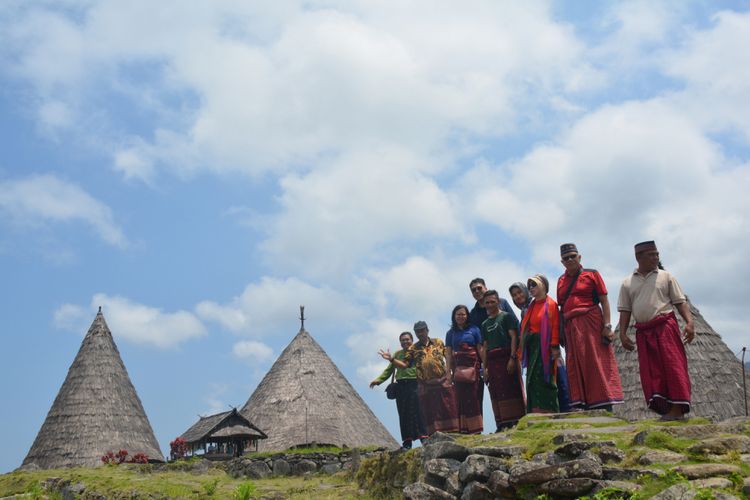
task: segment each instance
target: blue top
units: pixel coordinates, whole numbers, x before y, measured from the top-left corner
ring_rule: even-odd
[[[445,343],[447,347],[451,347],[455,351],[460,351],[461,344],[465,343],[473,347],[480,345],[482,342],[482,338],[480,330],[475,325],[469,324],[465,330],[458,330],[450,329],[446,334],[446,341]]]

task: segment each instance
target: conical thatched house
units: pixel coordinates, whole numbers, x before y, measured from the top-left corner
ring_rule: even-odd
[[[145,454],[150,461],[164,461],[163,457],[140,400],[134,388],[100,309],[85,337],[62,386],[27,456],[23,461],[22,468],[37,468],[47,469],[80,466],[95,466],[102,465],[101,457],[109,451],[127,450],[130,456],[140,453]]]
[[[303,327],[266,374],[241,411],[251,422],[267,433],[268,438],[259,443],[259,451],[278,451],[314,443],[348,447],[371,446],[398,448],[398,444],[320,346]]]
[[[698,416],[717,421],[736,416],[745,415],[745,401],[743,387],[743,372],[741,363],[688,299],[694,321],[695,331],[694,341],[686,347],[689,374],[692,386],[691,416]],[[641,387],[637,351],[626,352],[619,341],[614,345],[624,394],[625,403],[614,407],[614,415],[631,420],[653,418],[658,416],[647,408]],[[630,324],[627,334],[635,340],[634,323]],[[681,317],[676,313],[681,329],[685,326]]]

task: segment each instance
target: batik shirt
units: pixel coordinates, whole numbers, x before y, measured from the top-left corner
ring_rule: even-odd
[[[446,373],[445,362],[445,344],[439,339],[431,338],[426,346],[420,340],[414,344],[405,352],[404,361],[408,364],[414,363],[418,380],[431,380],[443,377]]]

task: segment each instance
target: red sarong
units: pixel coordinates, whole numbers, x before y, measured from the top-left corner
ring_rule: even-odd
[[[657,316],[648,322],[635,324],[641,383],[648,407],[659,414],[665,414],[669,412],[671,404],[680,405],[684,414],[690,412],[691,387],[687,365],[687,359],[678,324],[674,313]]]
[[[488,351],[487,358],[489,385],[488,385],[495,421],[498,429],[514,424],[527,413],[520,368],[519,366],[515,373],[508,375],[507,366],[512,351],[508,348],[497,348]]]
[[[474,366],[476,375],[475,381],[471,383],[465,383],[457,382],[454,384],[457,407],[458,420],[460,433],[469,434],[481,433],[483,429],[482,398],[484,389],[482,380],[479,376],[481,364],[479,357],[475,349],[468,351],[463,350],[454,352],[453,357],[456,366]]]
[[[565,314],[565,332],[566,344],[565,349],[569,386],[570,406],[583,406],[591,408],[623,403],[623,393],[613,346],[603,344],[601,334],[604,325],[601,307],[596,306],[573,309]]]
[[[459,429],[455,398],[455,391],[447,376],[441,377],[443,378],[428,381],[418,380],[418,392],[423,421],[428,435],[431,435],[437,431],[446,432],[458,432]]]

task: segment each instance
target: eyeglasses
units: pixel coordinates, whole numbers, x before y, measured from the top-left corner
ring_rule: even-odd
[[[483,287],[479,286],[474,286],[476,287],[470,288],[470,289],[472,293],[480,292],[483,291]]]
[[[564,256],[562,258],[563,261],[568,261],[575,260],[578,256],[578,254],[574,254],[570,255]]]
[[[527,288],[530,289],[538,287],[536,286],[538,285],[534,282],[531,282],[527,283]]]

